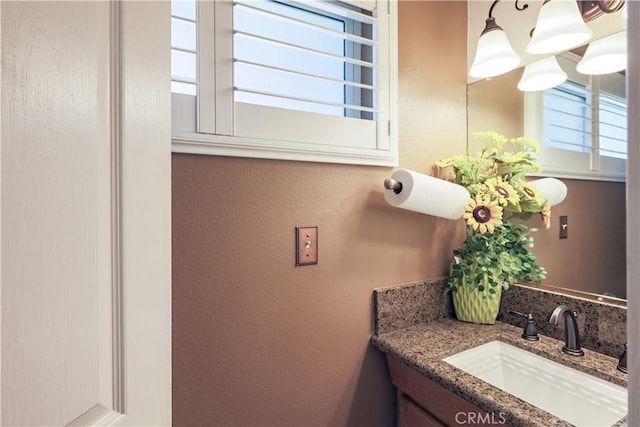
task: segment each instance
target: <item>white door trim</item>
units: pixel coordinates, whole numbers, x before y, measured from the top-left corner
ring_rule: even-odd
[[[640,215],[640,124],[637,119],[640,113],[640,2],[629,1],[626,6],[628,14],[627,28],[628,46],[627,90],[628,110],[628,147],[626,223],[627,227],[626,237],[627,243],[627,302],[628,306],[627,327],[628,355],[628,426],[635,426],[640,425],[640,365],[640,298],[640,226],[637,220]]]
[[[114,373],[122,383],[121,387],[114,383],[114,407],[120,399],[124,416],[117,421],[122,425],[171,425],[171,104],[170,81],[170,2],[162,1],[139,2],[135,1],[115,2],[119,3],[119,72],[116,108],[120,110],[118,136],[121,148],[118,161],[121,184],[118,196],[121,207],[121,221],[117,238],[121,242],[119,275],[121,280],[120,293],[115,299],[114,318],[120,319],[122,336],[114,352],[123,358]]]
[[[112,382],[113,404],[112,412],[119,415],[123,413],[125,409],[124,372],[124,354],[123,279],[122,275],[123,259],[123,241],[122,218],[123,210],[122,143],[123,107],[122,109],[123,85],[122,53],[121,4],[117,1],[111,1],[110,22],[110,81],[111,139],[111,175],[112,203],[111,207],[112,229],[112,288],[111,292],[112,304]],[[118,421],[117,417],[111,421]]]
[[[11,309],[2,313],[3,318],[21,322],[23,318],[45,319],[62,312],[75,328],[86,332],[91,357],[73,356],[76,341],[60,340],[66,329],[50,321],[44,330],[22,322],[12,332],[10,323],[0,325],[0,370],[0,420],[13,424],[28,424],[31,416],[60,425],[171,425],[171,158],[170,101],[170,1],[111,1],[107,2],[0,3],[0,18],[13,15],[12,21],[0,22],[0,54],[4,54],[0,76],[5,90],[1,99],[5,113],[0,115],[0,154],[10,167],[0,170],[0,217],[14,219],[0,228],[0,239],[5,251],[0,253],[0,296]],[[33,248],[44,247],[52,254],[65,245],[67,234],[60,238],[23,232],[19,218],[23,208],[38,224],[56,230],[55,218],[76,218],[84,212],[72,204],[79,200],[97,225],[76,232],[81,236],[100,236],[87,238],[77,255],[56,257],[55,272],[68,284],[68,273],[83,265],[87,280],[77,280],[76,292],[61,293],[48,276],[50,270],[31,259]],[[83,149],[93,150],[88,163],[79,156],[37,156],[37,151],[63,153],[54,149],[79,127],[75,121],[58,120],[43,139],[31,135],[30,126],[52,117],[51,108],[62,117],[71,106],[79,112],[73,119],[87,118],[92,127],[80,126],[87,137],[71,141]],[[78,174],[92,178],[84,181],[66,174],[69,183],[88,183],[100,191],[78,192],[73,201],[48,196],[41,184],[57,177],[49,169],[74,171],[72,164],[88,165]],[[38,300],[48,314],[40,316],[34,304],[32,317],[30,300],[14,302],[25,294],[12,272],[37,271],[42,282],[25,275],[31,295],[50,295],[61,300]],[[34,96],[33,81],[48,104],[13,117],[11,106],[21,107]],[[20,354],[31,354],[30,361],[45,367],[39,373],[26,371],[10,375],[13,366],[33,366],[20,360]],[[35,206],[66,208],[75,215],[49,218]],[[56,360],[40,349],[43,330],[49,331],[47,343],[56,343]],[[63,302],[67,294],[91,309],[79,315]],[[66,86],[56,84],[69,71],[80,70],[86,81],[65,79]],[[87,35],[81,49],[67,49],[75,35]],[[84,249],[102,262],[96,266],[81,261]],[[80,371],[71,362],[77,359],[92,361],[90,370]],[[54,92],[60,87],[81,87],[75,83],[83,83],[84,92]],[[18,340],[23,330],[33,338],[26,347]],[[12,199],[42,201],[13,207]],[[70,402],[76,403],[72,411],[53,413]],[[12,390],[27,390],[20,399],[12,398]],[[25,181],[37,191],[21,193]],[[65,358],[65,370],[56,369],[61,355]],[[46,380],[49,394],[36,392]],[[66,188],[54,181],[51,186],[65,194]],[[70,389],[87,399],[67,397]],[[21,140],[28,140],[30,151],[22,151]],[[25,174],[15,178],[9,171],[21,172],[24,165]],[[69,158],[67,163],[42,160]],[[47,379],[49,372],[59,372],[55,379]],[[19,243],[21,252],[8,250]],[[34,47],[33,52],[25,52],[22,46]],[[51,146],[39,145],[48,140],[56,143]],[[88,298],[75,297],[89,290]],[[29,382],[29,387],[19,387],[20,381]],[[35,161],[28,155],[36,150]],[[32,59],[39,67],[29,67]],[[56,16],[65,18],[57,25]],[[40,21],[47,32],[40,32]]]

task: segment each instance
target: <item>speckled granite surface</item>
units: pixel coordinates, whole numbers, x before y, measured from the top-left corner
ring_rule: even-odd
[[[584,357],[572,357],[561,352],[562,342],[542,335],[541,340],[536,342],[527,341],[520,338],[521,328],[498,321],[495,325],[479,325],[462,322],[452,319],[441,318],[418,326],[413,326],[372,337],[371,342],[383,352],[396,358],[452,392],[490,413],[503,413],[509,426],[568,426],[571,425],[526,402],[450,365],[441,359],[492,340],[500,340],[620,385],[626,386],[626,375],[616,370],[617,359],[586,349]]]
[[[539,333],[562,340],[564,336],[563,326],[554,326],[549,324],[548,320],[551,313],[558,305],[563,304],[578,313],[578,323],[583,347],[617,358],[622,354],[626,340],[626,320],[627,308],[619,306],[568,295],[553,291],[540,289],[532,286],[517,285],[512,287],[502,294],[500,313],[504,322],[516,325],[525,325],[522,318],[508,314],[509,310],[532,313]]]
[[[498,319],[515,326],[524,326],[524,320],[507,312],[511,310],[533,314],[538,332],[557,339],[563,339],[563,326],[555,326],[548,324],[549,315],[559,304],[564,304],[578,313],[578,323],[583,347],[617,358],[622,354],[626,340],[626,307],[614,305],[528,286],[517,285],[502,293],[500,312]],[[455,318],[450,295],[445,295],[445,278],[437,279],[375,289],[373,294],[374,306],[374,334],[378,335],[413,326],[424,324],[435,319],[446,318]]]
[[[445,278],[374,289],[374,334],[371,339],[372,344],[384,352],[398,359],[444,387],[488,412],[505,412],[508,426],[568,426],[569,424],[442,361],[446,357],[492,340],[498,340],[512,344],[587,373],[626,387],[627,376],[616,369],[618,356],[622,353],[626,339],[626,308],[532,287],[517,285],[503,293],[499,318],[505,320],[494,325],[479,325],[456,321],[450,295],[444,294]],[[564,328],[549,325],[547,321],[552,310],[562,303],[579,313],[578,321],[586,357],[576,358],[562,353]],[[521,339],[523,318],[508,314],[508,310],[531,312],[534,316],[541,340],[535,343]]]
[[[377,335],[425,323],[436,319],[455,316],[450,296],[444,294],[445,284],[445,279],[436,279],[428,281],[424,281],[383,288],[375,289],[373,294],[374,314],[374,334]]]

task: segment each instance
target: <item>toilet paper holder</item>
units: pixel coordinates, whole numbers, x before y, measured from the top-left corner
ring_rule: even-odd
[[[460,219],[464,212],[464,208],[470,197],[468,190],[462,186],[445,180],[406,169],[398,168],[384,182],[384,186],[388,191],[384,191],[384,199],[392,206],[428,215],[449,219]]]
[[[387,178],[384,182],[384,187],[389,190],[393,190],[395,194],[399,194],[402,190],[403,187],[402,183],[392,178]]]
[[[533,186],[536,187],[541,194],[547,199],[552,207],[562,202],[567,197],[567,187],[563,182],[555,178],[544,178],[528,182]],[[384,180],[384,189],[391,190],[396,194],[401,194],[403,187],[403,183],[391,177]]]
[[[384,180],[384,188],[391,191],[384,191],[384,198],[391,206],[441,218],[456,220],[462,218],[471,197],[468,190],[463,186],[447,180],[401,168],[394,171],[392,176]],[[534,187],[548,200],[551,206],[561,202],[567,196],[567,186],[561,181],[554,178],[544,178],[528,182]]]

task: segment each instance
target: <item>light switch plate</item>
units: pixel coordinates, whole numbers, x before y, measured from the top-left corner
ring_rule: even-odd
[[[559,231],[559,238],[562,239],[567,239],[568,237],[568,216],[560,216],[559,219],[560,228]]]
[[[314,265],[318,263],[318,226],[312,227],[296,227],[296,266]]]

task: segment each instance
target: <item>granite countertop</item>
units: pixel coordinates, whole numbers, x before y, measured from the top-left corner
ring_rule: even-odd
[[[528,341],[521,338],[522,328],[499,322],[494,325],[482,325],[462,322],[452,319],[443,318],[423,324],[372,336],[371,343],[385,353],[399,360],[450,391],[490,413],[502,413],[510,426],[570,426],[570,424],[443,361],[444,358],[490,341],[497,340],[519,347],[584,372],[622,386],[627,387],[627,376],[616,369],[618,359],[586,349],[584,357],[577,357],[564,354],[561,350],[564,343],[540,334],[540,341]]]

